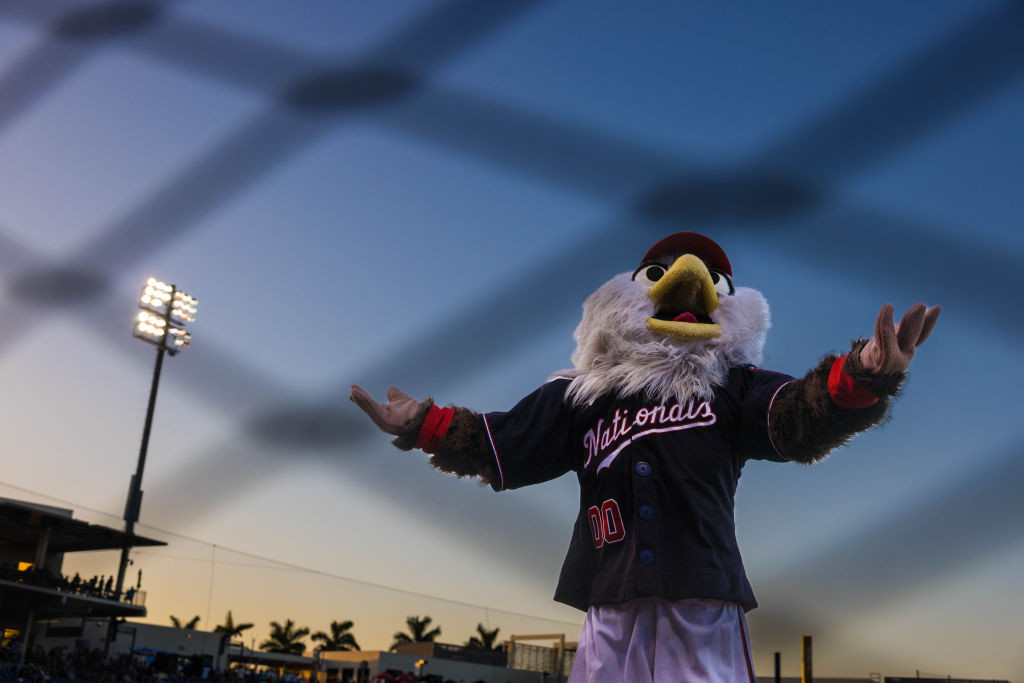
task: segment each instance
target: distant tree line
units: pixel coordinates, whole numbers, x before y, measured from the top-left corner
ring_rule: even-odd
[[[356,651],[360,648],[352,632],[354,624],[353,620],[331,621],[328,631],[318,631],[314,633],[307,627],[298,627],[291,618],[282,623],[271,620],[269,637],[259,645],[259,649],[269,652],[302,655],[307,648],[303,639],[309,636],[315,644],[314,649],[322,651]],[[432,628],[433,621],[430,616],[411,615],[406,618],[407,630],[395,632],[389,651],[394,651],[402,644],[417,642],[434,642],[441,634],[440,626]],[[478,623],[475,633],[463,645],[468,648],[484,650],[498,650],[502,647],[497,641],[499,629],[487,630],[482,623]],[[228,611],[223,623],[212,629],[216,633],[225,633],[229,639],[238,637],[246,630],[253,628],[253,623],[234,623],[232,612]],[[175,628],[196,629],[201,617],[197,615],[187,621],[172,615],[169,619]]]

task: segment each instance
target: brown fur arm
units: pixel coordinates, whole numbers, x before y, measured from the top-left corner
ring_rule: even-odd
[[[832,450],[846,443],[852,436],[881,422],[886,416],[889,397],[896,394],[905,379],[905,373],[876,375],[866,371],[860,361],[860,351],[868,341],[862,339],[854,342],[843,367],[846,374],[879,398],[878,402],[863,409],[853,410],[841,408],[833,402],[827,388],[829,373],[838,356],[830,354],[803,378],[785,386],[772,404],[769,413],[770,436],[777,449],[788,459],[807,464],[820,461]]]
[[[495,458],[486,431],[483,419],[479,414],[466,408],[453,406],[455,412],[444,438],[430,459],[431,465],[441,471],[451,473],[457,476],[479,476],[484,483],[489,484],[499,479]],[[422,403],[414,416],[406,423],[398,437],[392,441],[396,447],[406,451],[414,448],[428,412],[434,401],[430,397]]]

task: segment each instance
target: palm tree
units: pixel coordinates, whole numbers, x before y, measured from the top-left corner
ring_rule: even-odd
[[[170,618],[172,625],[176,628],[183,629],[194,630],[200,620],[200,616],[197,615],[187,622],[183,624],[181,620],[175,616],[171,615]]]
[[[305,650],[305,644],[300,641],[311,632],[307,627],[296,628],[292,620],[288,619],[283,626],[275,621],[270,622],[271,630],[269,638],[259,645],[260,649],[271,652],[301,655]]]
[[[348,651],[359,650],[359,647],[352,633],[348,632],[353,626],[353,621],[348,620],[343,622],[332,621],[330,625],[330,635],[322,631],[319,631],[311,635],[312,640],[323,642],[319,649],[323,651]]]
[[[229,610],[226,615],[224,624],[216,626],[214,630],[215,633],[222,633],[227,635],[229,642],[230,639],[240,635],[244,631],[253,627],[252,623],[235,624],[233,621],[232,612]]]
[[[389,649],[393,651],[397,649],[398,645],[414,642],[433,642],[441,633],[440,626],[429,631],[427,630],[432,622],[432,618],[428,616],[423,617],[415,616],[408,616],[406,622],[408,629],[408,634],[403,632],[396,632],[394,635],[394,642]]]
[[[496,643],[498,633],[500,629],[496,628],[491,631],[486,630],[482,623],[478,623],[477,630],[479,637],[475,635],[470,637],[470,639],[466,642],[465,647],[473,649],[490,650],[500,650],[502,645]]]

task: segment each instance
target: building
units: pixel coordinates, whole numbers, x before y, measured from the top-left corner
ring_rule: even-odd
[[[466,649],[456,646],[429,643],[417,644],[429,647],[425,650],[399,652],[379,651],[332,651],[319,653],[320,671],[326,675],[318,680],[335,681],[342,683],[355,683],[368,682],[380,674],[398,675],[412,673],[418,676],[436,675],[439,680],[472,681],[481,681],[505,683],[540,683],[557,679],[540,672],[508,668],[503,665],[487,664],[450,658],[456,650]]]
[[[214,669],[226,669],[229,661],[226,636],[221,633],[115,620],[111,631],[111,619],[105,617],[63,617],[63,618],[39,620],[35,625],[32,642],[41,646],[47,651],[57,648],[72,650],[80,648],[106,648],[111,657],[132,654],[147,660],[161,656],[184,660],[194,658],[202,660],[204,666]],[[109,648],[106,641],[109,632],[110,636]]]
[[[135,535],[130,536],[119,530],[74,519],[71,510],[0,498],[0,628],[5,639],[33,633],[33,627],[37,622],[72,617],[84,624],[84,619],[146,617],[145,594],[136,585],[118,594],[94,581],[69,579],[61,574],[64,555],[70,552],[116,550],[126,547],[167,545],[159,541]],[[30,646],[29,638],[21,638],[24,647]]]

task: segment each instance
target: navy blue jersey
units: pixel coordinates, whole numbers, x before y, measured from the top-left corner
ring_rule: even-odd
[[[785,460],[770,441],[767,412],[775,395],[793,377],[750,367],[734,367],[711,401],[661,402],[641,396],[605,395],[588,406],[572,407],[564,397],[570,380],[558,378],[546,383],[507,412],[487,413],[484,418],[499,470],[499,480],[491,484],[496,490],[511,489],[549,480],[575,470],[581,487],[579,512],[554,599],[583,610],[594,604],[618,604],[641,596],[657,596],[667,600],[706,598],[738,603],[748,610],[757,606],[737,548],[734,523],[734,496],[743,464],[747,459]]]

